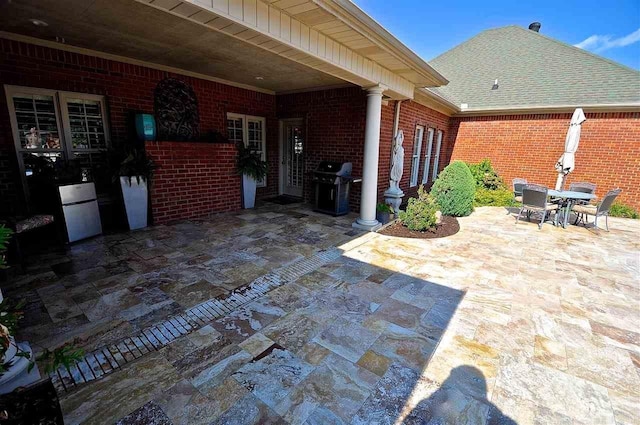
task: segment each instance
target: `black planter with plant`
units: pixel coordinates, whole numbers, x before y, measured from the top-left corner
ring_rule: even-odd
[[[376,218],[381,224],[385,224],[389,222],[394,219],[394,211],[390,205],[383,203],[378,203],[376,209]]]
[[[255,200],[257,183],[266,177],[268,170],[268,166],[267,162],[262,160],[259,154],[247,147],[242,143],[238,143],[237,148],[238,152],[237,156],[236,167],[238,174],[242,175],[243,199],[243,204],[244,208],[253,208],[255,205]]]

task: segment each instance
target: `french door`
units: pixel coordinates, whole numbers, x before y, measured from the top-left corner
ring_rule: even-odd
[[[304,163],[304,148],[305,140],[304,123],[303,119],[288,119],[280,121],[281,136],[280,134],[281,143],[280,145],[281,159],[280,176],[281,182],[280,189],[280,193],[286,195],[301,197],[303,193]]]

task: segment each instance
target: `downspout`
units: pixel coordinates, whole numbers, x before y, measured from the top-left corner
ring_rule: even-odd
[[[396,135],[397,135],[399,123],[400,110],[401,104],[403,100],[397,100],[396,102],[395,111],[395,115],[393,128],[392,137],[392,141],[394,140]]]

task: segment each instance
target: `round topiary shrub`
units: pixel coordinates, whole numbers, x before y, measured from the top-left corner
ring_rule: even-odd
[[[468,167],[463,161],[454,161],[447,166],[440,174],[432,186],[431,193],[439,204],[442,214],[446,215],[459,217],[469,215],[473,210],[473,204],[475,193],[475,180]]]
[[[418,191],[418,198],[410,198],[405,211],[400,211],[399,217],[402,224],[411,230],[418,231],[425,231],[435,227],[437,218],[436,213],[438,209],[438,206],[433,197],[425,192],[421,184]]]

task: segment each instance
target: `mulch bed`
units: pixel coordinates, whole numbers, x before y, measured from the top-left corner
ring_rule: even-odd
[[[443,216],[442,221],[434,230],[429,230],[422,232],[410,230],[399,222],[397,222],[379,231],[383,235],[408,238],[433,239],[446,237],[457,233],[460,228],[458,221],[455,217]]]

